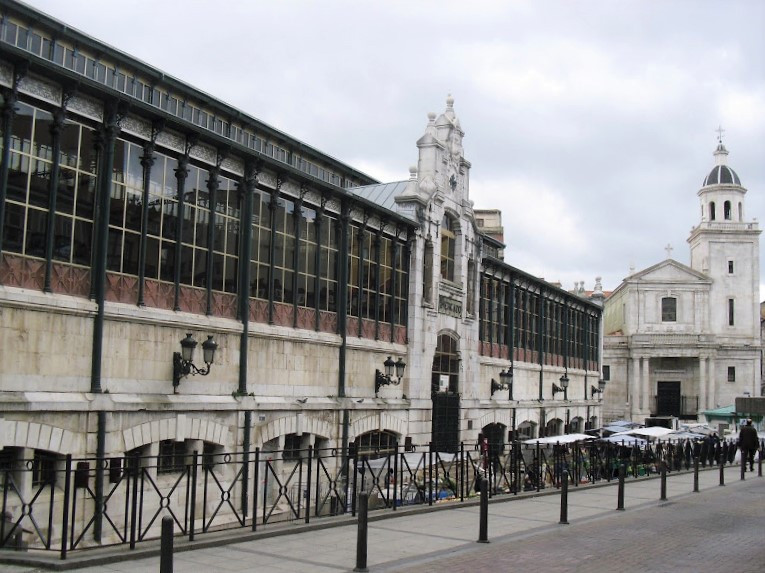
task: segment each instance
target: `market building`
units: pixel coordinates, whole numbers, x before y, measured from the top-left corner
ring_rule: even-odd
[[[705,178],[697,194],[700,200],[699,222],[691,231],[688,241],[690,249],[690,267],[671,258],[626,277],[605,302],[603,371],[608,383],[604,409],[605,419],[626,418],[644,424],[647,418],[668,417],[705,422],[704,411],[733,406],[736,397],[761,395],[761,338],[759,288],[759,226],[755,219],[747,217],[745,205],[746,189],[727,161],[728,153],[721,138],[715,151],[715,165]]]
[[[160,471],[172,472],[190,451],[211,454],[260,449],[288,459],[301,449],[354,447],[357,452],[384,452],[395,444],[428,445],[448,453],[484,434],[497,449],[516,437],[555,435],[596,425],[600,417],[600,307],[506,264],[500,255],[503,244],[480,231],[469,196],[470,163],[464,155],[462,129],[450,97],[442,114],[429,114],[409,180],[385,184],[139,61],[20,3],[4,2],[0,35],[0,85],[2,89],[2,160],[0,168],[0,455],[5,468],[17,460],[33,460],[37,468],[55,467],[66,454],[102,459],[141,455],[157,457]],[[184,355],[199,340],[196,357]]]

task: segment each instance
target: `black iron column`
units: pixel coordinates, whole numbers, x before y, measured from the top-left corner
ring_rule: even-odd
[[[191,150],[196,143],[196,139],[190,136],[186,140],[184,153],[178,160],[178,166],[175,170],[175,174],[177,182],[177,223],[175,237],[174,281],[174,311],[180,311],[180,282],[184,219],[185,195],[185,183],[188,176],[188,171],[189,155]]]
[[[270,224],[270,232],[271,238],[269,246],[268,290],[268,324],[274,325],[274,297],[275,265],[276,221],[276,216],[278,209],[278,204],[280,189],[284,181],[283,175],[277,174],[276,188],[272,190],[269,203],[269,207],[271,219]]]
[[[388,314],[390,327],[390,342],[394,342],[395,338],[395,324],[396,294],[398,286],[398,275],[397,271],[398,267],[398,263],[400,256],[399,233],[400,231],[398,227],[395,230],[395,237],[392,243],[392,272]]]
[[[322,195],[320,207],[316,211],[315,227],[316,237],[316,246],[314,256],[314,297],[315,323],[314,327],[315,331],[320,331],[321,299],[322,285],[321,280],[322,276],[321,272],[322,264],[322,234],[324,222],[323,218],[325,213],[326,197]],[[329,233],[327,233],[328,237],[326,248],[329,253],[330,248]],[[326,299],[328,302],[330,296],[328,283],[326,294]],[[328,265],[328,261],[325,261],[324,265]]]
[[[240,361],[238,390],[239,394],[247,394],[247,389],[249,326],[249,309],[251,276],[253,200],[257,185],[258,167],[254,162],[248,161],[245,165],[244,174],[238,185],[240,194],[242,238],[240,244],[239,285],[238,292],[238,314],[243,326],[240,341]]]
[[[297,328],[298,308],[298,277],[302,260],[299,255],[300,249],[301,216],[303,203],[303,197],[306,192],[306,187],[301,184],[300,196],[294,201],[293,218],[294,233],[293,238],[294,242],[293,259],[291,262],[292,270],[292,282],[291,286],[293,294],[293,328]]]
[[[208,170],[208,179],[206,183],[208,194],[208,204],[209,218],[207,230],[207,244],[206,275],[205,285],[206,291],[206,316],[212,315],[212,298],[213,282],[215,239],[215,229],[217,197],[217,192],[219,188],[219,183],[220,165],[224,156],[218,150],[216,166]]]
[[[380,305],[381,301],[380,292],[381,280],[381,256],[382,234],[385,225],[384,221],[380,221],[380,226],[374,237],[375,261],[375,285],[374,300],[375,340],[379,340]]]
[[[2,252],[4,232],[5,210],[10,159],[11,138],[13,129],[13,123],[16,113],[16,105],[18,97],[18,87],[20,82],[26,74],[29,65],[25,62],[14,66],[12,88],[0,88],[4,101],[1,112],[2,116],[3,141],[2,154],[0,161],[0,257],[2,257]]]
[[[60,176],[60,162],[61,134],[66,118],[66,108],[70,95],[65,91],[62,97],[62,106],[53,112],[53,120],[50,126],[50,131],[52,138],[52,159],[51,174],[49,182],[49,189],[48,212],[46,228],[45,270],[43,291],[47,293],[52,292],[51,286],[52,266],[55,244],[55,225],[58,189]]]
[[[365,213],[363,218],[363,222],[357,231],[359,254],[358,285],[358,292],[356,308],[357,317],[358,317],[357,331],[356,335],[360,338],[362,333],[363,308],[365,273],[364,274],[365,264],[364,247],[367,224],[369,215]]]
[[[137,306],[145,306],[145,273],[147,250],[148,219],[150,208],[149,202],[151,178],[151,171],[155,161],[154,152],[156,139],[162,127],[161,122],[154,122],[152,126],[152,131],[150,141],[144,143],[143,148],[143,153],[140,158],[140,162],[143,170],[142,177],[142,183],[143,187],[142,192],[142,214],[141,233],[139,249],[139,262],[138,291]]]

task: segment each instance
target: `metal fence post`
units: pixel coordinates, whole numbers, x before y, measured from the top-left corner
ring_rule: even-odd
[[[699,460],[698,456],[694,458],[694,471],[693,488],[693,492],[699,492]]]
[[[617,506],[617,510],[624,510],[624,499],[625,477],[625,467],[623,463],[620,463],[618,471],[618,491]]]
[[[719,465],[719,485],[724,487],[725,483],[725,475],[724,477],[725,461],[726,461],[724,457],[721,457]]]
[[[358,519],[357,538],[356,565],[353,571],[360,572],[364,572],[368,571],[367,564],[367,550],[368,528],[368,506],[369,492],[363,491],[358,494]]]
[[[173,533],[174,525],[173,518],[169,516],[162,517],[161,538],[160,572],[161,573],[173,573]]]
[[[71,489],[71,477],[72,455],[67,453],[65,468],[65,480],[63,506],[61,545],[61,552],[60,557],[62,560],[66,559],[67,553],[67,545],[69,514],[69,509]],[[8,481],[6,474],[4,484]],[[4,539],[2,535],[0,535],[0,539]]]
[[[765,452],[765,448],[761,442],[759,450],[758,463],[758,477],[762,477],[762,461],[763,455]]]
[[[305,502],[305,509],[306,513],[305,518],[305,523],[309,524],[310,519],[311,501],[311,494],[310,496],[311,489],[312,467],[314,456],[314,451],[313,446],[309,445],[308,450],[308,457],[307,472],[305,494],[306,499]],[[317,475],[319,473],[317,467]]]
[[[189,541],[194,541],[196,512],[197,467],[198,463],[198,451],[194,449],[192,458],[191,477],[191,489],[190,512],[189,535]]]
[[[666,494],[667,488],[666,480],[667,474],[666,469],[666,464],[662,462],[661,469],[661,477],[660,484],[661,482],[660,495],[660,501],[667,501],[667,492]]]
[[[560,524],[569,524],[567,517],[568,513],[567,511],[568,501],[568,486],[569,478],[568,473],[566,470],[563,475],[561,489],[561,493]]]
[[[480,501],[479,534],[478,543],[489,543],[488,538],[488,480],[479,476],[480,482]]]

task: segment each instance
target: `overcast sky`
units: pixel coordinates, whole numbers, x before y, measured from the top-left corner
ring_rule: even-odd
[[[29,0],[37,8],[216,97],[382,181],[404,180],[417,160],[416,140],[424,133],[428,112],[443,112],[449,92],[465,133],[465,155],[472,164],[470,195],[476,207],[502,209],[508,263],[570,289],[577,280],[592,288],[596,276],[602,276],[605,290],[615,289],[633,265],[637,271],[666,259],[668,242],[675,260],[689,265],[688,231],[701,220],[697,191],[713,165],[718,125],[722,125],[730,163],[747,189],[745,218],[765,217],[765,1],[757,0],[621,1],[617,0],[441,1],[285,0],[281,1],[123,0]],[[761,279],[761,299],[765,298],[765,280]]]

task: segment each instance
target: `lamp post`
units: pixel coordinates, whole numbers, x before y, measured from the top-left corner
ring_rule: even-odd
[[[566,372],[559,378],[560,386],[554,383],[553,384],[552,392],[553,394],[553,399],[557,393],[562,392],[564,393],[564,400],[567,400],[567,390],[569,383],[569,379]]]
[[[500,379],[499,383],[492,379],[491,382],[491,396],[497,391],[504,389],[508,389],[508,400],[513,400],[513,367],[511,366],[506,370],[502,370],[499,375]]]
[[[599,394],[599,400],[602,401],[602,395],[606,385],[606,381],[601,378],[598,382],[598,386],[591,385],[591,396],[593,399],[595,394]]]
[[[390,355],[383,363],[384,369],[384,374],[377,368],[375,372],[375,395],[377,395],[381,386],[388,385],[399,385],[403,376],[406,365],[402,358],[400,356],[395,363]],[[395,379],[394,376],[394,369],[395,371]]]
[[[207,366],[203,369],[198,368],[193,362],[193,357],[195,349],[198,344],[191,333],[187,333],[186,337],[181,340],[181,352],[173,352],[173,389],[176,394],[181,378],[190,375],[196,375],[207,376],[210,372],[211,368],[218,345],[214,340],[212,335],[208,335],[207,340],[202,344],[203,354],[203,360]]]

